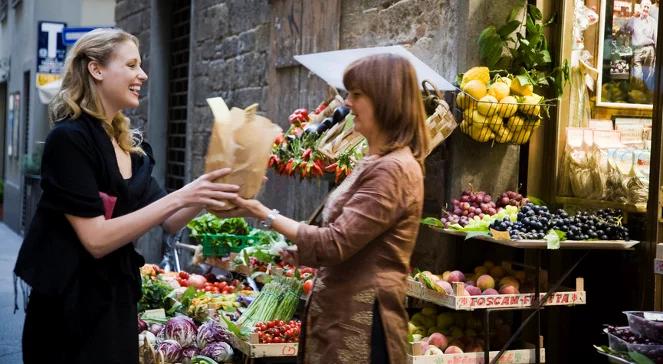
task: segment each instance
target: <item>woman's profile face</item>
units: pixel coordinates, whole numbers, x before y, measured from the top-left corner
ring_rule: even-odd
[[[147,80],[147,76],[141,67],[141,60],[138,48],[132,41],[127,41],[117,45],[107,64],[100,67],[103,78],[97,84],[99,93],[103,100],[105,105],[119,111],[126,108],[138,108],[141,86]]]
[[[354,89],[349,91],[348,95],[346,99],[346,104],[354,115],[354,127],[356,131],[367,137],[375,134],[378,130],[378,126],[375,119],[374,108],[373,102],[360,90]]]

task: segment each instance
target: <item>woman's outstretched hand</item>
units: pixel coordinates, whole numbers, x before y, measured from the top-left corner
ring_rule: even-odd
[[[216,183],[212,181],[229,174],[232,170],[228,168],[223,168],[205,174],[174,192],[182,206],[183,207],[208,207],[214,210],[223,210],[227,205],[226,201],[232,201],[238,197],[239,186],[230,184]]]

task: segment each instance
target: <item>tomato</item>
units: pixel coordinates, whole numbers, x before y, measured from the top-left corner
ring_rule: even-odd
[[[185,280],[189,278],[189,274],[188,273],[184,271],[180,271],[178,274],[179,278],[183,279]]]
[[[235,287],[231,286],[229,286],[223,289],[226,290],[227,288],[227,292],[230,293],[234,293]]]
[[[270,321],[271,322],[268,322],[267,326],[269,327],[267,328],[271,328],[275,327],[276,324],[275,321]]]
[[[285,325],[284,321],[280,320],[278,320],[277,323],[278,326],[283,326]]]
[[[303,291],[305,295],[309,295],[313,288],[313,280],[309,279],[308,281],[307,279],[303,285]]]
[[[278,337],[274,337],[272,341],[274,343],[282,343],[283,341],[283,339],[282,338],[277,336]]]

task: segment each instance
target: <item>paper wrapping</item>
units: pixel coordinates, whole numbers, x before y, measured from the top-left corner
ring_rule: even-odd
[[[231,168],[233,172],[213,182],[235,184],[240,186],[239,195],[244,198],[254,198],[261,189],[266,172],[269,158],[274,140],[282,130],[268,119],[256,114],[258,104],[254,104],[244,109],[234,107],[229,110],[221,97],[206,99],[214,116],[214,122],[209,142],[205,163],[205,173],[222,168]],[[234,207],[228,204],[227,209]]]

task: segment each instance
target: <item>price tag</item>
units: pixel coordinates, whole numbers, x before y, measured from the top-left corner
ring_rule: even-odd
[[[644,312],[644,317],[646,320],[653,321],[663,321],[663,312]]]
[[[490,229],[491,234],[495,240],[511,240],[510,235],[508,231],[499,231],[494,229]]]

